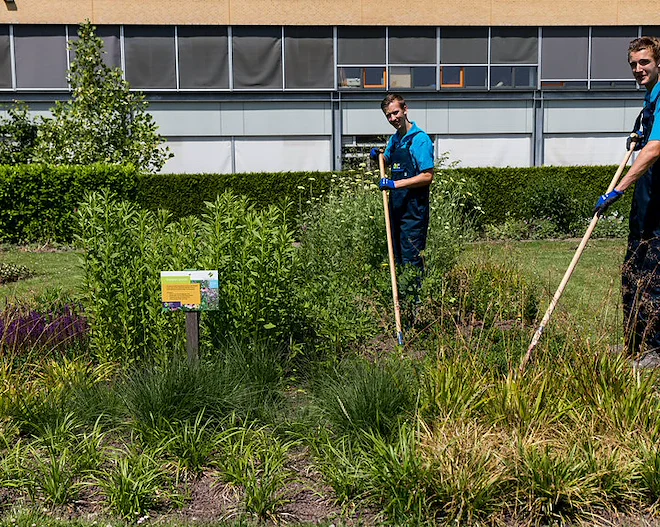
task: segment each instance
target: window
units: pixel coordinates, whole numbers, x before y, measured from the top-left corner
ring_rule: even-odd
[[[284,44],[285,60],[285,88],[334,88],[334,51],[332,27],[285,27],[285,40]]]
[[[275,27],[267,26],[243,26],[233,28],[232,48],[233,56],[233,86],[237,89],[283,89],[282,64],[282,30],[280,26]]]
[[[389,64],[404,65],[427,64],[436,64],[436,28],[398,27],[389,28],[388,49]]]
[[[103,47],[102,60],[108,67],[113,68],[121,67],[120,27],[115,25],[96,26],[96,35],[102,39],[103,43]],[[71,25],[68,28],[68,36],[69,40],[78,41],[78,32],[79,26]],[[73,61],[75,57],[73,50],[69,50],[69,60]]]
[[[145,89],[176,89],[176,78],[174,28],[165,26],[124,26],[125,72],[126,78],[132,88]]]
[[[63,89],[67,88],[66,72],[67,68],[67,56],[65,26],[53,25],[14,25],[14,38],[17,88]]]
[[[12,88],[11,60],[10,55],[11,51],[10,47],[9,26],[0,26],[0,89],[5,88]]]
[[[441,89],[454,88],[483,89],[487,88],[487,66],[441,66],[440,71],[440,81]]]
[[[510,27],[495,27],[491,29],[491,64],[537,64],[538,60],[538,44],[537,29],[526,27],[522,28]]]
[[[461,28],[443,28],[440,33],[440,89],[466,88],[477,89],[486,89],[488,53],[488,28]]]
[[[593,27],[592,32],[591,65],[591,80],[621,80],[628,81],[626,85],[635,86],[627,60],[627,51],[630,41],[637,37],[637,27]]]
[[[337,31],[338,43],[338,63],[341,65],[385,65],[385,29],[372,27],[339,27]]]
[[[216,26],[180,26],[177,31],[178,37],[179,69],[179,87],[183,89],[229,89],[229,81],[228,38],[226,27]]]
[[[569,89],[586,88],[588,75],[588,28],[558,27],[552,27],[542,29],[542,44],[541,61],[542,67],[541,76],[543,88],[564,88]],[[565,58],[571,56],[571,61]]]
[[[337,29],[338,45],[338,69],[339,87],[353,89],[383,89],[387,87],[387,74],[385,66],[385,28],[361,27],[341,27]]]
[[[535,88],[537,83],[536,80],[536,67],[530,66],[491,66],[490,80],[492,88]]]
[[[436,68],[421,66],[417,67],[395,66],[390,66],[389,71],[389,80],[391,88],[417,88],[436,89]]]
[[[440,35],[440,62],[443,64],[487,64],[488,58],[488,28],[457,28],[442,28]]]

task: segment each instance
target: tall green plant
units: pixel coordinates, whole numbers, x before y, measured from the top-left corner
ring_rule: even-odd
[[[164,357],[183,346],[183,318],[171,313],[162,313],[160,270],[217,269],[219,273],[220,305],[218,310],[207,314],[203,319],[203,343],[217,345],[232,337],[239,341],[259,338],[288,336],[296,318],[292,288],[296,281],[297,262],[293,236],[286,223],[286,212],[274,206],[258,212],[243,199],[226,192],[209,205],[202,219],[188,217],[174,222],[167,212],[152,213],[127,202],[115,202],[110,195],[92,194],[80,208],[78,242],[85,250],[83,258],[83,283],[91,333],[91,344],[94,351],[104,357],[132,359],[139,357]]]
[[[144,171],[153,172],[160,170],[171,154],[168,149],[160,147],[164,140],[157,132],[157,127],[152,117],[147,111],[147,104],[142,93],[130,91],[129,83],[124,80],[120,68],[109,68],[103,61],[103,40],[95,34],[95,26],[88,22],[80,26],[77,40],[70,41],[70,48],[75,55],[68,72],[68,80],[72,90],[71,101],[59,102],[51,109],[52,117],[44,119],[39,128],[34,151],[34,161],[58,164],[88,164],[98,162],[122,164],[130,163]]]

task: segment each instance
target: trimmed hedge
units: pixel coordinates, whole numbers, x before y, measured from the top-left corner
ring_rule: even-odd
[[[188,215],[199,215],[204,209],[204,201],[214,201],[217,195],[227,190],[246,197],[259,208],[288,201],[294,205],[290,219],[293,223],[300,214],[313,205],[315,199],[330,188],[333,179],[342,175],[329,172],[311,172],[228,174],[138,174],[134,167],[98,164],[89,166],[64,166],[32,165],[0,166],[0,242],[23,242],[45,240],[67,242],[72,240],[72,214],[86,192],[90,190],[110,189],[122,199],[133,200],[147,209],[166,208],[177,218]],[[552,221],[562,232],[569,233],[572,227],[590,217],[598,196],[604,192],[617,168],[612,166],[590,167],[476,168],[447,169],[454,177],[473,180],[476,185],[484,214],[481,218],[481,225],[498,225],[510,218],[526,220],[543,219]],[[611,208],[628,215],[632,191]]]
[[[59,166],[30,164],[12,166],[0,165],[0,241],[9,242],[25,242],[43,240],[66,242],[72,240],[73,213],[87,191],[109,189],[123,199],[134,199],[137,188],[138,175],[135,167],[97,164],[88,166]]]
[[[311,204],[312,198],[317,197],[330,188],[332,172],[289,172],[283,173],[201,174],[146,174],[141,176],[136,199],[139,204],[151,210],[162,208],[169,210],[177,218],[188,215],[199,215],[204,209],[204,201],[214,201],[218,195],[229,189],[237,195],[244,195],[258,208],[290,201],[300,211],[306,210]]]
[[[482,224],[501,224],[509,217],[526,220],[539,219],[552,220],[563,232],[568,232],[572,224],[591,217],[598,197],[605,192],[618,167],[614,166],[577,166],[573,167],[482,168],[469,168],[453,169],[455,176],[473,180],[477,186],[484,214],[481,219]],[[627,192],[625,196],[610,209],[628,215],[632,192]]]

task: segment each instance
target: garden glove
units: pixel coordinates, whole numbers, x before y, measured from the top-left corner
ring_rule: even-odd
[[[373,147],[370,152],[370,159],[374,161],[378,161],[379,157],[379,155],[381,152],[379,148],[375,147]]]
[[[396,188],[395,181],[387,178],[381,178],[380,182],[379,183],[379,189],[382,190],[393,190]]]
[[[633,132],[628,136],[626,143],[626,150],[630,150],[631,143],[635,142],[634,150],[637,151],[641,149],[642,145],[642,132],[640,129],[639,131]]]
[[[623,196],[623,192],[614,190],[610,192],[603,195],[601,195],[594,209],[594,214],[598,214],[600,216],[614,203]]]

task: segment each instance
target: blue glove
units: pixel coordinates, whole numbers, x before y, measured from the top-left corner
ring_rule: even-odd
[[[640,129],[639,131],[633,132],[628,136],[626,143],[626,150],[630,150],[631,144],[633,142],[635,143],[634,150],[636,151],[641,149],[642,145],[641,140],[642,142],[642,135],[643,133]]]
[[[623,192],[615,190],[601,196],[600,197],[594,209],[594,214],[598,214],[600,216],[614,203],[623,196]]]
[[[393,180],[386,178],[381,178],[380,182],[379,183],[379,189],[382,190],[392,190],[396,188],[394,180]]]
[[[378,161],[379,157],[379,155],[381,152],[379,148],[375,147],[373,147],[370,152],[370,159],[376,161]]]

